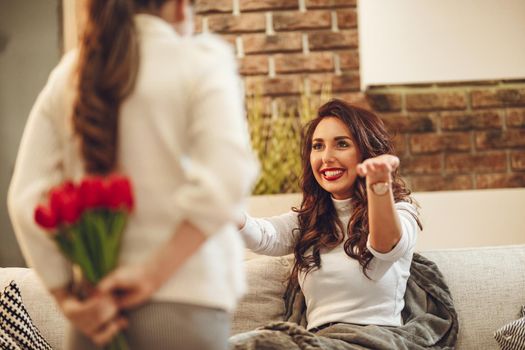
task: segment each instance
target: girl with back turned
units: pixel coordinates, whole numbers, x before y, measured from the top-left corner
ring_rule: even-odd
[[[106,344],[124,327],[132,349],[225,349],[229,330],[229,316],[244,288],[242,270],[243,245],[234,225],[257,172],[257,168],[250,149],[243,111],[242,94],[232,52],[225,43],[211,36],[198,38],[184,36],[191,27],[191,4],[186,0],[87,0],[87,23],[79,50],[66,55],[54,70],[32,109],[23,137],[9,193],[9,210],[21,247],[28,262],[36,271],[72,325],[67,342],[68,349],[89,349]],[[118,268],[100,283],[94,294],[86,300],[78,300],[70,291],[72,276],[71,268],[48,237],[32,221],[32,210],[47,190],[66,179],[77,180],[87,175],[105,175],[118,171],[130,177],[134,187],[136,207],[129,219],[123,239]]]

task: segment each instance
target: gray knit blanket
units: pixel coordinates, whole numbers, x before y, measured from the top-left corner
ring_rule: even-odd
[[[438,267],[432,262],[415,252],[411,268],[405,298],[405,306],[402,312],[403,326],[393,327],[371,325],[365,326],[341,323],[337,323],[314,333],[306,330],[304,297],[299,290],[285,297],[286,311],[282,322],[274,322],[250,332],[238,334],[230,338],[230,345],[233,350],[279,349],[302,350],[359,350],[366,349],[383,350],[404,349],[408,350],[431,349],[454,349],[459,327],[457,316],[450,292]]]

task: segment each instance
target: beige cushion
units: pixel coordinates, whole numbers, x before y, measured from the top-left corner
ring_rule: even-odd
[[[45,288],[32,270],[25,268],[0,268],[0,288],[3,290],[13,279],[20,289],[23,302],[34,324],[39,330],[43,336],[53,349],[63,349],[62,345],[66,326],[66,322],[50,294],[48,294]]]
[[[242,332],[249,331],[273,321],[281,320],[284,312],[284,303],[282,297],[284,292],[291,267],[292,257],[271,257],[254,255],[250,255],[245,263],[248,287],[247,293],[239,304],[233,318],[231,334],[236,334]]]
[[[443,273],[452,294],[459,319],[460,328],[457,349],[472,349],[495,350],[500,349],[493,336],[494,332],[502,326],[516,319],[518,313],[525,300],[525,245],[518,246],[507,246],[422,252],[422,254],[435,262]]]

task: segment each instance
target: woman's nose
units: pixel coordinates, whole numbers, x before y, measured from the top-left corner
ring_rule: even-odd
[[[323,163],[329,163],[333,161],[334,159],[334,153],[332,149],[327,147],[324,151],[322,155],[322,159]]]

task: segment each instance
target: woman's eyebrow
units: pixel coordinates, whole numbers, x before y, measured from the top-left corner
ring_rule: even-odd
[[[333,138],[336,142],[337,141],[346,139],[352,141],[352,138],[348,136],[337,136]],[[311,142],[322,142],[325,140],[322,138],[316,138],[311,140],[313,141]]]

